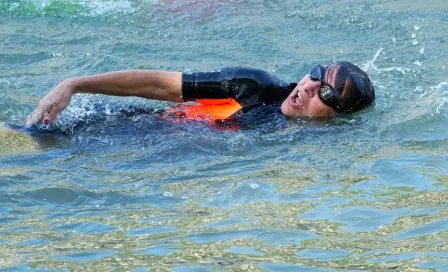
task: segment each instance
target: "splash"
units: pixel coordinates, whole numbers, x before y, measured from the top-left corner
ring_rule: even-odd
[[[441,111],[446,111],[446,106],[448,103],[448,82],[442,82],[435,86],[434,88],[435,92],[437,92],[440,96],[437,98],[436,103],[437,101],[436,113],[441,113]]]
[[[124,0],[73,0],[69,1],[57,0],[19,0],[0,4],[0,13],[6,12],[11,14],[20,16],[39,15],[43,15],[59,17],[70,16],[81,16],[92,17],[105,16],[117,14],[124,14],[133,13],[135,10],[131,2]]]
[[[79,125],[88,123],[98,121],[97,119],[106,118],[117,114],[111,107],[110,103],[104,100],[103,96],[99,95],[76,95],[73,99],[71,105],[62,112],[58,118],[56,123],[56,127],[64,132],[74,133],[76,129]]]
[[[375,61],[376,61],[380,54],[383,50],[383,48],[381,48],[377,50],[372,59],[368,61],[360,68],[367,72],[371,69],[378,72],[382,72],[397,71],[401,72],[404,76],[408,71],[409,73],[409,69],[401,67],[395,67],[379,68],[375,65]]]

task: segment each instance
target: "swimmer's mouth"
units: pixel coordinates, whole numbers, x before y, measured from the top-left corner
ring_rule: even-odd
[[[297,90],[297,94],[293,97],[293,102],[294,104],[298,104],[300,100],[301,105],[302,103],[303,105],[303,100],[301,95],[299,90],[298,92]]]

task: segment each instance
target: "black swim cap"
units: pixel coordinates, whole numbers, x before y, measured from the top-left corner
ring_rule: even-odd
[[[372,104],[375,99],[375,93],[371,82],[367,74],[357,66],[349,62],[341,61],[330,65],[325,68],[326,72],[336,69],[336,74],[335,87],[339,92],[341,97],[340,104],[342,113],[349,112],[355,112],[363,109]]]

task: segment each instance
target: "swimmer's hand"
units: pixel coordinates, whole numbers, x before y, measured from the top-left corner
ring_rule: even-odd
[[[75,85],[71,79],[67,79],[58,84],[55,88],[40,100],[37,107],[33,112],[27,119],[26,126],[29,127],[42,121],[44,125],[47,125],[54,121],[59,113],[63,111],[68,105],[75,91]]]

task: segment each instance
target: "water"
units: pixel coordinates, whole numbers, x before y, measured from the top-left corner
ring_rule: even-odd
[[[3,271],[148,271],[262,271],[413,270],[448,271],[448,163],[448,109],[447,51],[448,5],[444,0],[422,1],[272,1],[80,0],[1,0],[0,12],[0,121],[16,127],[15,131],[0,128],[0,267]],[[80,95],[75,98],[50,131],[43,129],[23,131],[20,126],[42,96],[64,78],[123,69],[160,69],[176,71],[205,71],[227,66],[242,65],[264,69],[287,81],[300,79],[312,65],[338,60],[351,60],[368,72],[376,88],[377,100],[375,107],[360,113],[323,122],[318,120],[290,120],[276,115],[238,130],[196,122],[171,122],[154,117],[153,112],[170,104],[140,99]]]

